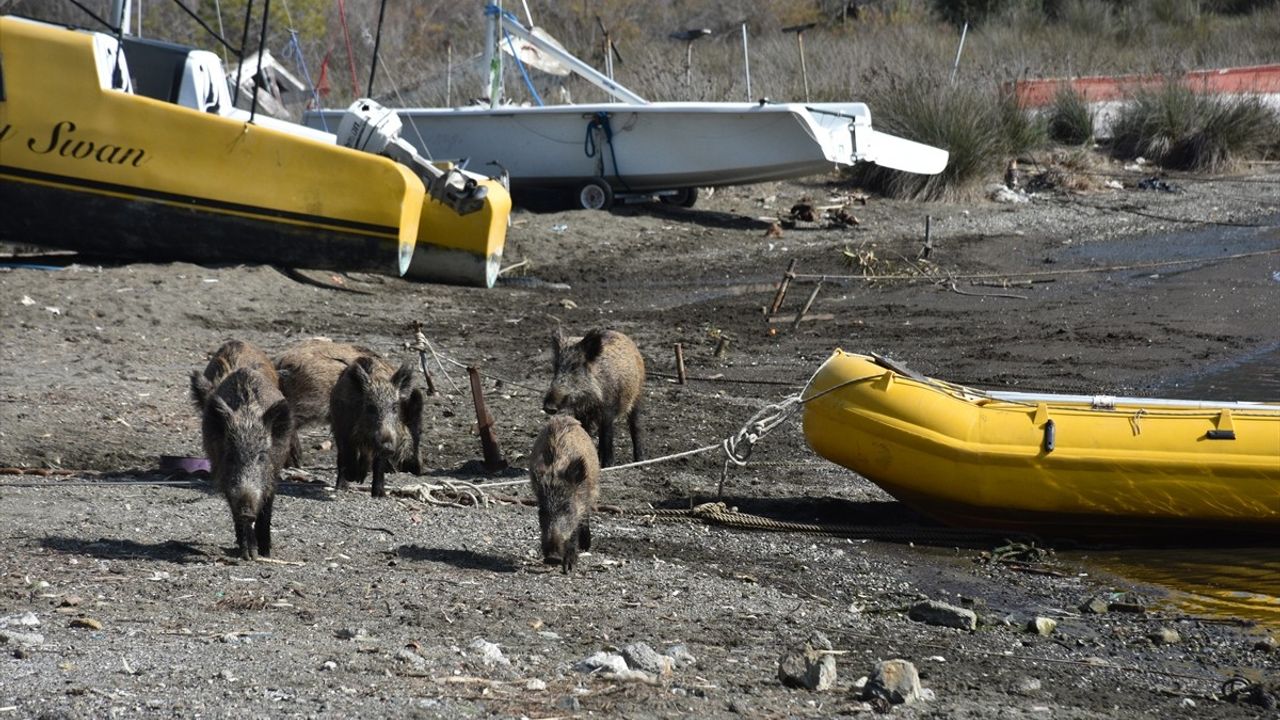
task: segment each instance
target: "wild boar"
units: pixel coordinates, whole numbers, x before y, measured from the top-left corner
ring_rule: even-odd
[[[611,466],[614,460],[614,423],[620,416],[627,416],[634,458],[637,462],[643,457],[640,421],[642,392],[645,374],[644,360],[633,341],[622,333],[610,330],[594,330],[572,345],[559,332],[552,338],[554,377],[544,399],[544,412],[548,414],[567,413],[576,418],[588,432],[599,434],[598,459],[602,467]]]
[[[191,376],[192,396],[206,398],[202,415],[202,443],[211,466],[211,478],[228,502],[234,525],[239,556],[246,561],[271,554],[271,523],[277,478],[287,453],[293,425],[290,407],[274,382],[256,368],[239,368],[227,375],[216,387],[200,373],[194,371]]]
[[[276,358],[274,365],[279,374],[281,390],[291,406],[297,429],[330,421],[330,395],[340,376],[356,358],[377,356],[375,352],[365,347],[321,339],[309,339],[287,349]],[[301,444],[295,436],[291,444],[286,466],[297,467],[301,462]]]
[[[241,368],[251,368],[257,370],[272,384],[278,385],[278,376],[273,362],[264,352],[252,344],[241,340],[229,340],[215,350],[203,372],[203,377],[208,380],[208,386],[211,390],[235,370]],[[197,411],[202,413],[208,397],[200,394],[194,383],[192,389],[192,399]]]
[[[423,465],[421,439],[424,392],[413,385],[413,367],[406,362],[397,369],[379,356],[363,356],[355,360],[338,378],[330,397],[330,412],[337,455],[338,490],[346,489],[350,482],[362,483],[372,469],[372,496],[385,497],[385,471],[394,469],[420,475]]]
[[[590,551],[592,541],[589,520],[598,500],[601,467],[591,439],[580,422],[567,414],[558,414],[550,417],[534,443],[531,453],[531,485],[537,500],[542,552],[545,564],[559,564],[566,574],[576,566],[579,551]]]

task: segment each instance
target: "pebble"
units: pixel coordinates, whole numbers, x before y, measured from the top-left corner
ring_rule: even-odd
[[[910,619],[928,624],[955,628],[970,631],[976,630],[977,618],[974,611],[940,602],[931,600],[919,603],[910,608],[908,615]]]
[[[671,675],[675,664],[671,657],[659,654],[643,641],[626,645],[622,650],[622,655],[630,668],[654,675],[665,677]]]
[[[525,688],[529,691],[539,692],[547,689],[547,683],[541,679],[535,678],[531,678],[526,683]]]
[[[497,644],[490,642],[479,637],[474,638],[469,647],[479,658],[483,664],[487,666],[502,665],[510,665],[510,660],[506,658]]]
[[[81,628],[93,630],[102,630],[104,626],[102,622],[96,619],[88,617],[73,618],[69,623],[69,627],[76,628]]]
[[[676,667],[687,667],[696,664],[697,660],[695,656],[691,653],[686,645],[682,644],[676,644],[667,648],[665,655],[673,660]]]
[[[581,708],[581,701],[575,696],[571,695],[567,695],[560,698],[557,702],[557,706],[572,713],[577,713]]]
[[[27,627],[35,627],[41,624],[37,616],[32,612],[26,612],[21,614],[17,614],[0,618],[0,627],[18,626]]]
[[[335,632],[335,636],[339,639],[360,640],[367,640],[371,639],[366,629],[362,628],[341,628]]]
[[[1027,627],[1027,631],[1043,636],[1047,636],[1053,633],[1057,626],[1057,621],[1051,618],[1037,616],[1028,622]]]
[[[329,671],[337,669],[337,662],[330,660],[323,662],[322,669],[325,670]]]
[[[83,601],[82,597],[74,595],[70,595],[63,598],[59,604],[63,607],[74,607],[80,605]]]
[[[866,700],[880,699],[891,704],[907,704],[923,699],[923,695],[918,672],[913,663],[902,659],[893,659],[877,663],[864,686],[862,698]]]
[[[396,659],[406,663],[419,670],[426,668],[427,663],[425,659],[417,653],[407,648],[403,648],[395,654]]]
[[[628,669],[626,661],[621,655],[599,651],[575,664],[575,669],[581,672],[604,672],[621,673]]]
[[[1022,677],[1015,681],[1011,689],[1015,693],[1029,696],[1038,694],[1042,688],[1042,682],[1039,678],[1029,677]]]
[[[0,645],[12,645],[19,649],[23,649],[38,646],[44,644],[44,636],[39,633],[19,632],[4,630],[0,630]]]
[[[1108,612],[1109,604],[1105,599],[1098,597],[1093,597],[1078,606],[1081,612],[1088,614],[1104,614]]]
[[[1148,635],[1149,639],[1156,645],[1167,645],[1180,643],[1181,639],[1179,634],[1176,630],[1169,628],[1160,628],[1160,629]]]
[[[1267,636],[1254,643],[1253,648],[1254,650],[1264,652],[1272,652],[1276,650],[1278,645],[1280,645],[1274,637],[1271,636]]]
[[[807,640],[791,647],[779,657],[778,677],[782,684],[789,687],[803,688],[815,691],[825,691],[835,685],[837,673],[835,656],[829,652],[832,648],[830,641],[820,632],[814,631]]]

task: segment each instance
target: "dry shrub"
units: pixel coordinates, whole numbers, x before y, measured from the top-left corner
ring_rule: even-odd
[[[1229,167],[1237,160],[1264,156],[1280,139],[1280,116],[1258,97],[1205,94],[1198,93],[1178,82],[1170,82],[1158,89],[1136,93],[1118,115],[1112,129],[1115,153],[1122,157],[1146,157],[1170,168],[1215,172]]]
[[[1093,140],[1095,133],[1095,117],[1084,97],[1069,84],[1064,84],[1056,94],[1048,113],[1048,133],[1050,138],[1057,142],[1069,145],[1085,145]]]

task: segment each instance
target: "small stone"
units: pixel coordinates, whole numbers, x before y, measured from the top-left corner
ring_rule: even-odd
[[[1030,696],[1038,694],[1042,688],[1042,680],[1032,677],[1020,677],[1012,686],[1012,692],[1022,695]]]
[[[756,714],[753,707],[747,702],[740,698],[732,698],[727,704],[728,710],[733,713],[747,717],[754,717]]]
[[[687,667],[696,664],[697,660],[695,656],[691,653],[686,645],[682,644],[677,644],[667,648],[665,655],[673,660],[676,667]]]
[[[672,675],[674,660],[670,657],[658,654],[647,643],[638,642],[625,646],[622,650],[622,655],[630,668],[638,670],[654,675],[664,677]]]
[[[557,702],[557,706],[572,713],[580,712],[581,706],[580,700],[575,696],[571,695],[567,695],[560,698]]]
[[[970,631],[976,630],[977,620],[976,614],[971,610],[936,601],[924,601],[910,608],[908,615],[910,619],[928,624],[954,628]]]
[[[32,612],[25,612],[25,613],[8,616],[0,618],[0,627],[9,627],[13,626],[24,627],[38,627],[41,623],[37,616]]]
[[[18,632],[5,630],[0,630],[0,645],[10,645],[20,649],[25,649],[39,646],[44,643],[44,636],[39,633]]]
[[[83,600],[80,596],[70,595],[63,598],[59,604],[63,607],[75,607],[82,604]]]
[[[1171,628],[1161,628],[1147,636],[1155,645],[1169,645],[1179,643],[1181,639],[1179,633],[1175,630]]]
[[[547,682],[537,678],[532,678],[527,681],[525,686],[526,690],[536,692],[545,691],[547,688]]]
[[[73,618],[69,623],[69,627],[76,628],[81,628],[93,630],[102,630],[104,626],[102,622],[96,619],[88,617]]]
[[[1267,636],[1254,643],[1253,648],[1254,650],[1262,652],[1274,652],[1280,644],[1273,636]]]
[[[1053,633],[1057,626],[1057,621],[1051,618],[1037,616],[1028,622],[1027,627],[1028,632],[1035,633],[1042,636],[1047,636]]]
[[[1079,606],[1080,611],[1087,614],[1104,614],[1108,612],[1109,604],[1105,599],[1098,597],[1092,597]]]
[[[331,671],[337,669],[337,663],[331,660],[327,660],[322,665],[322,669],[327,671]]]
[[[366,629],[362,628],[341,628],[335,631],[335,635],[338,639],[355,640],[367,640],[371,639]]]
[[[620,673],[628,669],[626,661],[621,655],[600,651],[576,663],[574,667],[577,671],[590,673],[605,672]]]
[[[877,663],[870,676],[863,690],[862,699],[872,701],[879,700],[894,704],[908,704],[922,699],[922,695],[918,671],[912,662],[900,659],[892,659]]]
[[[835,656],[831,654],[832,644],[822,633],[814,631],[807,640],[791,647],[779,657],[778,678],[787,687],[803,688],[821,692],[829,689],[835,684],[837,677]]]
[[[623,670],[615,672],[605,672],[600,675],[608,679],[622,681],[639,682],[647,684],[654,684],[657,682],[655,677],[651,674],[643,671],[629,668],[624,668]]]
[[[427,664],[426,660],[419,654],[407,648],[403,648],[395,654],[396,659],[409,665],[416,669],[421,670],[426,668]]]
[[[477,656],[485,666],[503,665],[510,665],[510,660],[506,658],[497,644],[490,642],[479,637],[475,637],[468,648]]]

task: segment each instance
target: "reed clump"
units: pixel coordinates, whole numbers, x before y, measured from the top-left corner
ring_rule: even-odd
[[[1181,82],[1169,82],[1156,89],[1139,91],[1121,109],[1113,125],[1113,150],[1119,157],[1130,158],[1141,156],[1170,168],[1197,171],[1217,172],[1228,168],[1241,159],[1262,157],[1275,148],[1280,140],[1280,115],[1260,98],[1253,96],[1198,94]]]

